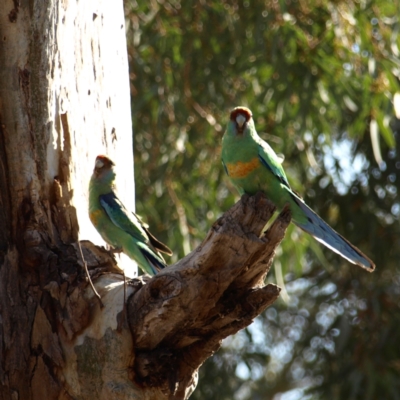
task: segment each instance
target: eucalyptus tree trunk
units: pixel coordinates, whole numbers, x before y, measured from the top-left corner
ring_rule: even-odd
[[[0,399],[38,399],[57,398],[66,393],[75,393],[79,389],[69,390],[68,386],[78,387],[64,371],[70,360],[62,336],[72,345],[78,331],[93,318],[90,309],[76,308],[87,284],[81,287],[83,269],[76,244],[79,237],[96,243],[104,244],[90,223],[87,213],[87,188],[96,155],[106,153],[119,160],[118,189],[125,202],[134,206],[133,162],[128,69],[122,2],[101,1],[36,1],[24,2],[5,0],[0,7]]]
[[[132,279],[125,284],[121,270],[131,279],[136,271],[130,260],[119,258],[118,264],[113,255],[99,245],[105,245],[90,224],[87,213],[87,187],[96,155],[105,153],[118,162],[117,181],[119,195],[124,203],[134,209],[133,163],[128,71],[122,3],[102,0],[77,2],[41,1],[28,2],[6,1],[0,8],[0,399],[185,399],[195,389],[199,365],[219,348],[222,339],[244,327],[279,295],[277,286],[262,284],[276,248],[283,236],[291,217],[285,210],[265,234],[260,233],[275,209],[263,196],[245,197],[214,224],[201,246],[176,264],[164,270],[154,278]],[[84,265],[89,268],[90,274],[101,300],[96,297],[86,277]]]

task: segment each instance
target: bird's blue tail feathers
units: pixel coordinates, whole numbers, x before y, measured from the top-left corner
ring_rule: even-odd
[[[311,235],[317,240],[333,251],[339,254],[350,262],[363,268],[370,272],[374,271],[375,265],[372,261],[357,248],[332,228],[320,217],[297,196],[293,193],[291,193],[293,199],[298,206],[304,213],[307,219],[306,223],[293,220],[296,225]]]
[[[156,275],[159,271],[167,266],[162,257],[156,254],[144,244],[140,242],[137,243],[137,244],[141,253],[147,261],[153,273],[153,275]]]

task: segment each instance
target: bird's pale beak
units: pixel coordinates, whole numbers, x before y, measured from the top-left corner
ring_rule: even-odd
[[[242,114],[238,114],[240,115],[237,115],[236,119],[237,125],[238,123],[239,128],[242,128],[245,122],[246,122],[246,118]]]
[[[95,164],[95,168],[98,169],[102,168],[104,165],[104,163],[100,160],[96,160]]]

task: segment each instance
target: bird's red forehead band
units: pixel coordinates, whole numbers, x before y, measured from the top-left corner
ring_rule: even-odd
[[[115,165],[113,161],[108,157],[104,155],[98,155],[96,158],[96,164],[95,162],[96,167],[99,166],[99,167],[102,166],[106,165],[110,166],[114,166]]]
[[[231,112],[230,116],[230,120],[235,121],[236,123],[236,119],[238,115],[242,115],[246,118],[246,122],[248,122],[252,117],[252,115],[251,110],[245,107],[235,107]]]

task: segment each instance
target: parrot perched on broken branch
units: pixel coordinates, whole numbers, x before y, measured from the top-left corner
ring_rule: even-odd
[[[226,172],[234,185],[241,194],[255,195],[260,190],[280,209],[288,203],[292,217],[292,222],[320,242],[350,262],[359,266],[371,272],[375,269],[375,263],[332,228],[313,211],[291,188],[281,164],[282,160],[267,143],[260,138],[256,131],[251,111],[245,107],[235,107],[230,114],[230,119],[222,139],[222,162]]]
[[[111,159],[104,155],[100,155],[96,158],[94,170],[89,185],[89,217],[94,226],[105,241],[117,251],[122,251],[132,259],[136,261],[141,269],[148,274],[152,276],[167,266],[159,251],[168,255],[172,255],[172,251],[164,244],[157,239],[149,232],[148,228],[135,213],[129,212],[115,194],[115,179],[116,175],[114,169],[115,164]]]

